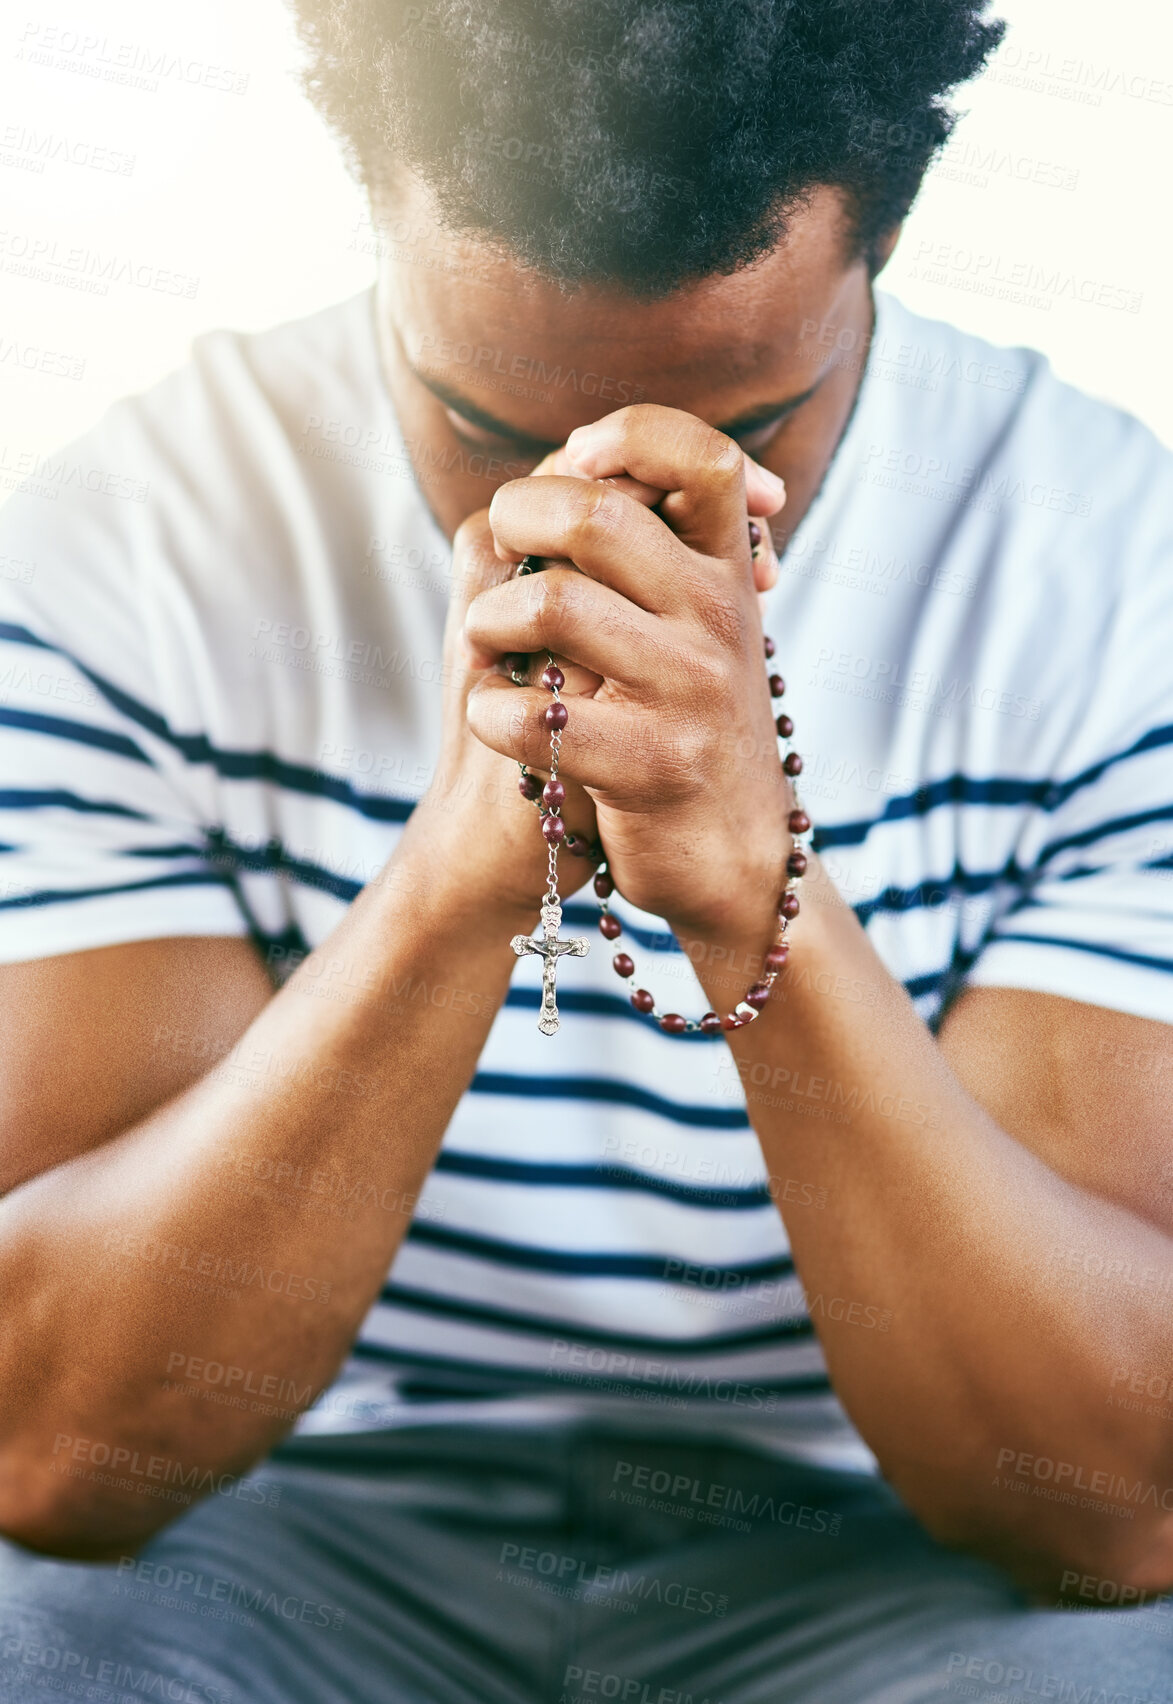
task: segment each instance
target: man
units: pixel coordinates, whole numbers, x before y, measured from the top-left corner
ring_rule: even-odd
[[[1169,1372],[1173,1197],[1168,1166],[1171,982],[1169,459],[1137,423],[1058,384],[1043,361],[917,318],[871,287],[949,117],[940,97],[979,68],[998,31],[953,0],[732,9],[570,0],[561,8],[300,0],[314,93],[369,185],[381,249],[377,292],[266,336],[204,338],[191,367],[113,414],[6,508],[3,745],[3,1360],[0,1489],[3,1698],[38,1682],[99,1696],[261,1700],[907,1700],[932,1696],[1168,1699],[1162,1594],[1173,1582],[1173,1429],[1153,1382]],[[547,656],[563,668],[562,821],[604,853],[625,938],[557,963],[558,1035],[537,1033],[541,967],[510,944],[536,928],[549,850],[517,766],[549,773]],[[661,1014],[732,1013],[761,975],[795,865],[795,796],[773,723],[792,716],[815,837],[779,977],[752,1023],[670,1035],[628,997],[646,987]],[[586,936],[592,861],[562,855],[563,935]],[[788,688],[771,701],[762,627]]]

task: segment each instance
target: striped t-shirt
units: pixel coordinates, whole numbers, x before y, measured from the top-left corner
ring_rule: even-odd
[[[360,886],[380,869],[432,774],[440,743],[441,650],[450,550],[426,505],[379,373],[370,294],[258,336],[205,336],[187,368],[112,412],[80,443],[31,467],[0,515],[0,960],[15,961],[167,935],[250,935],[281,973],[327,936]],[[883,297],[858,404],[820,494],[791,544],[766,611],[806,762],[803,790],[830,873],[930,1026],[966,983],[1035,989],[1157,1019],[1173,1018],[1173,506],[1170,458],[1141,424],[1060,384],[1037,354],[992,347]],[[538,965],[523,961],[446,1137],[405,1241],[340,1379],[300,1423],[324,1431],[438,1418],[597,1411],[736,1432],[818,1459],[867,1466],[871,1458],[832,1393],[814,1326],[848,1299],[804,1294],[789,1255],[781,1213],[835,1213],[801,1176],[766,1178],[737,1073],[721,1038],[669,1038],[629,1006],[602,950],[562,967],[558,1039],[537,1035]],[[704,996],[662,921],[615,902],[662,1007],[703,1011]],[[317,1191],[345,1218],[373,1187],[360,1177],[248,1175],[225,1154],[240,1191],[243,1250],[252,1190]],[[843,1119],[831,1086],[797,1075],[769,1086],[815,1119]],[[345,996],[347,968],[327,959],[317,970],[322,999]],[[443,968],[396,999],[446,999]],[[199,1053],[199,1035],[168,1031],[155,1044]],[[882,1284],[859,1325],[885,1330]],[[567,922],[586,928],[595,913],[576,900]],[[229,1056],[222,1069],[264,1070],[264,1061]],[[420,445],[422,488],[439,470]]]

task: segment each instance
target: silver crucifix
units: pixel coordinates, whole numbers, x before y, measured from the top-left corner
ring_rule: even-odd
[[[543,932],[542,937],[519,935],[512,938],[511,947],[519,957],[529,954],[541,955],[543,959],[542,1001],[538,1024],[541,1034],[552,1035],[558,1031],[560,1022],[556,1002],[556,961],[562,955],[585,956],[589,950],[589,942],[584,938],[557,939],[562,917],[561,903],[556,897],[546,897],[541,906],[541,921]]]

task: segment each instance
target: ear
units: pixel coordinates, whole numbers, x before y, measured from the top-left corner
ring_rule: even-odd
[[[881,272],[893,253],[902,230],[902,223],[899,223],[881,236],[871,245],[869,255],[870,271],[873,278]]]

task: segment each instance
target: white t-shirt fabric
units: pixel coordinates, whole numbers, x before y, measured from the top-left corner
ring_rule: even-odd
[[[112,411],[90,435],[32,468],[0,512],[0,962],[14,962],[160,936],[251,936],[279,976],[322,941],[390,853],[438,758],[449,546],[428,511],[379,372],[370,292],[262,335],[203,336],[188,367]],[[1168,1022],[1173,1011],[1173,459],[1137,421],[1060,383],[1037,353],[996,348],[878,294],[876,331],[856,407],[822,489],[791,544],[766,612],[805,764],[803,791],[830,874],[930,1026],[963,986],[1028,988]],[[304,1433],[440,1420],[607,1414],[734,1435],[846,1469],[875,1466],[831,1389],[812,1320],[849,1299],[802,1294],[779,1210],[834,1214],[802,1177],[767,1179],[737,1073],[720,1038],[670,1038],[630,1007],[599,936],[587,959],[562,962],[557,1040],[538,1035],[539,965],[522,961],[397,1257],[338,1381],[298,1423]],[[238,1259],[142,1245],[138,1258],[191,1271],[216,1296],[268,1281],[247,1246],[252,1192],[316,1193],[339,1220],[376,1195],[372,1180],[312,1169],[282,1174],[223,1156],[242,1194]],[[616,900],[641,976],[665,1008],[701,1012],[705,998],[663,922]],[[829,1123],[848,1116],[832,1085],[785,1074],[768,1088]],[[459,999],[442,965],[432,981],[387,990],[388,1023],[408,1001]],[[317,970],[322,999],[345,998],[351,969],[328,959]],[[273,1065],[241,1047],[219,1066],[256,1079]],[[203,1057],[198,1033],[161,1029],[153,1044]],[[887,1329],[881,1284],[860,1328]],[[576,932],[596,919],[583,897],[566,908]]]

